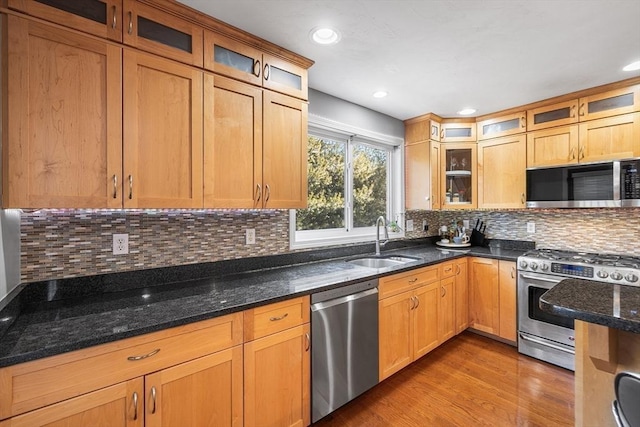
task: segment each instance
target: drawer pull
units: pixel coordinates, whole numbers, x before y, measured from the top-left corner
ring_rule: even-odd
[[[133,419],[134,421],[138,419],[138,393],[136,392],[134,392],[132,397],[134,409],[134,414]]]
[[[152,386],[151,389],[151,395],[152,405],[151,414],[155,414],[156,412],[156,390],[155,386]]]
[[[418,278],[414,278],[409,280],[409,284],[413,284],[413,283],[417,282]]]
[[[127,360],[132,361],[137,361],[145,359],[155,355],[156,354],[161,350],[158,348],[149,353],[145,355],[137,356],[129,356],[127,359]]]
[[[285,313],[285,314],[279,317],[270,317],[270,321],[278,321],[282,320],[288,316],[288,313]]]

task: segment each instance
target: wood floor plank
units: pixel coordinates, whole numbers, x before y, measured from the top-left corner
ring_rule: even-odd
[[[347,426],[396,426],[400,427],[427,426],[529,426],[533,427],[562,426],[574,426],[574,377],[573,372],[521,355],[513,347],[470,332],[464,332],[343,407],[314,424],[313,427]]]

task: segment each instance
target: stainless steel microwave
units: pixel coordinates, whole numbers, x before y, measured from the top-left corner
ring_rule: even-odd
[[[527,200],[526,207],[531,208],[572,208],[595,207],[640,207],[640,158],[617,161],[546,168],[527,169]]]

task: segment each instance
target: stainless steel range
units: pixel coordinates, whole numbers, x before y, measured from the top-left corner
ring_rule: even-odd
[[[522,353],[575,371],[574,320],[541,311],[539,307],[539,297],[562,280],[570,277],[623,285],[640,286],[640,257],[633,257],[609,254],[580,253],[556,250],[540,249],[530,251],[518,258],[518,349]]]

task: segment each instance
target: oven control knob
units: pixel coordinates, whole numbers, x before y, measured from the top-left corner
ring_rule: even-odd
[[[597,275],[599,278],[606,279],[609,275],[606,271],[602,270],[601,270],[597,272]]]
[[[616,271],[611,273],[610,276],[612,279],[617,281],[622,279],[623,278],[622,274]]]
[[[528,265],[527,261],[523,260],[521,260],[519,264],[522,269],[526,269]]]
[[[535,271],[538,267],[537,263],[533,262],[530,263],[530,268]]]
[[[638,281],[638,276],[632,273],[630,273],[625,276],[625,280],[632,283]]]
[[[540,265],[541,270],[543,271],[547,271],[549,269],[549,265],[544,263]]]

